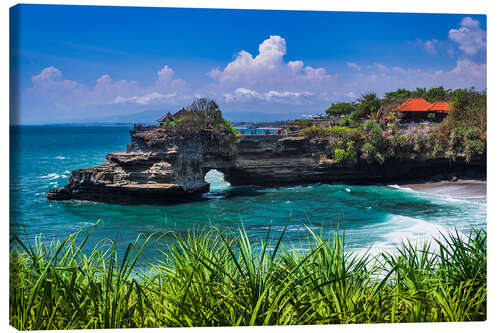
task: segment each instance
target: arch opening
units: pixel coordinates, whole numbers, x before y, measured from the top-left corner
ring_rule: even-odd
[[[230,188],[231,184],[224,179],[224,174],[221,172],[215,169],[211,169],[205,174],[204,181],[210,184],[210,189],[208,193],[220,193],[226,191]]]

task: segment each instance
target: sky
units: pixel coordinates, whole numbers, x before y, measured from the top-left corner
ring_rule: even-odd
[[[19,5],[11,8],[11,122],[18,124],[38,124],[79,121],[86,119],[133,114],[149,110],[174,111],[191,104],[195,97],[215,98],[224,114],[242,114],[250,121],[261,121],[266,114],[319,114],[332,103],[355,100],[365,93],[374,92],[381,96],[386,92],[400,88],[433,87],[486,89],[486,15],[336,12],[201,9],[46,5]]]

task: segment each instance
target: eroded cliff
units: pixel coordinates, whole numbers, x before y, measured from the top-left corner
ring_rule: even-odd
[[[233,185],[261,185],[265,186],[327,182],[363,183],[383,182],[400,179],[417,179],[433,177],[445,178],[455,175],[485,176],[485,159],[466,162],[459,158],[452,162],[444,157],[424,160],[388,160],[381,164],[370,164],[357,161],[337,164],[329,157],[332,153],[328,140],[320,139],[307,139],[303,137],[288,137],[281,135],[245,135],[238,138],[231,135],[224,135],[209,129],[200,129],[192,131],[171,131],[164,128],[136,126],[131,133],[131,142],[125,152],[107,154],[105,164],[92,168],[73,171],[68,184],[61,188],[49,191],[47,198],[51,200],[64,200],[73,199],[125,204],[166,204],[201,198],[201,194],[209,191],[209,185],[204,179],[206,173],[213,168],[224,173],[225,179]]]

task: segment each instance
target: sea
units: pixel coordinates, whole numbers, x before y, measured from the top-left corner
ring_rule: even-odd
[[[327,239],[341,231],[348,249],[374,252],[393,251],[403,241],[426,242],[449,232],[469,233],[472,229],[486,229],[486,195],[478,195],[457,197],[442,190],[437,193],[418,192],[397,184],[368,186],[339,184],[312,184],[297,186],[265,187],[259,186],[233,186],[224,180],[224,175],[214,170],[207,173],[206,181],[210,183],[210,192],[206,193],[201,201],[164,206],[127,206],[74,200],[59,202],[48,201],[45,196],[49,190],[66,185],[72,170],[97,166],[103,163],[107,153],[125,151],[130,139],[131,126],[10,126],[10,237],[16,235],[24,241],[34,244],[36,236],[47,242],[63,240],[68,234],[87,231],[99,221],[87,246],[88,250],[108,242],[116,242],[119,253],[139,237],[152,237],[142,256],[140,265],[161,260],[164,249],[178,236],[187,237],[189,233],[213,230],[238,233],[243,227],[254,244],[260,244],[270,227],[272,240],[276,240],[287,225],[284,241],[285,247],[300,250],[308,248],[313,233]]]

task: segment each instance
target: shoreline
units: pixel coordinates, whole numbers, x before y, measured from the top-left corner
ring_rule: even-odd
[[[486,203],[487,189],[487,181],[482,179],[458,179],[456,180],[424,181],[422,182],[399,182],[397,185],[401,187],[410,189],[414,191],[440,195],[451,196],[449,197],[464,199],[476,199],[473,201],[478,201],[478,199],[483,199]]]

